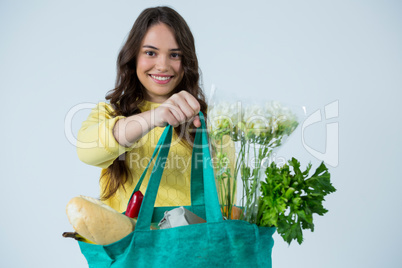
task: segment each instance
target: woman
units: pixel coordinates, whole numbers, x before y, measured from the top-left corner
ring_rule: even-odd
[[[134,188],[153,152],[165,125],[171,124],[175,129],[169,156],[156,201],[155,206],[167,206],[190,205],[191,142],[194,138],[194,128],[201,125],[197,115],[201,110],[205,115],[207,107],[204,95],[199,85],[199,72],[193,36],[184,19],[173,9],[166,7],[157,7],[144,10],[136,20],[125,43],[118,55],[116,87],[107,94],[106,98],[110,103],[101,102],[92,111],[78,132],[78,141],[91,144],[95,141],[97,145],[91,148],[77,148],[78,156],[83,162],[103,168],[100,179],[101,191],[101,199],[113,208],[120,212],[124,211]],[[140,190],[144,194],[149,177],[149,173],[145,178]]]

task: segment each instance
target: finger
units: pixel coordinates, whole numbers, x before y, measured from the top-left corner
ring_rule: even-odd
[[[174,119],[172,118],[169,119],[174,121],[172,121],[173,123],[176,119],[179,124],[185,122],[186,120],[186,116],[180,108],[181,107],[178,107],[176,103],[175,103],[171,100],[170,100],[163,104],[163,105],[168,111]],[[175,123],[176,125],[176,122]]]
[[[184,122],[185,122],[185,118],[186,118],[184,114],[176,107],[171,109],[170,108],[171,116],[170,118],[169,116],[169,124],[173,126],[174,127],[176,127],[180,125]]]
[[[197,99],[189,93],[186,92],[185,99],[188,104],[194,112],[194,115],[197,115],[199,113],[200,109],[201,108],[199,103]]]
[[[197,116],[195,117],[193,122],[194,126],[198,128],[199,127],[201,127],[201,122],[199,116]]]
[[[178,110],[178,108],[169,103],[165,103],[163,104],[154,110],[156,111],[154,115],[155,117],[155,122],[157,122],[156,126],[162,127],[166,126],[168,124],[174,126],[174,127],[179,125],[180,123],[180,113],[176,110]],[[181,117],[185,118],[184,116]]]
[[[189,93],[185,91],[182,91],[177,94],[178,95],[175,101],[179,106],[180,108],[187,117],[188,120],[192,119],[199,113],[200,109],[200,105],[195,97],[193,96]]]
[[[181,110],[179,111],[184,114],[185,118],[186,119],[181,122],[184,123],[192,120],[197,113],[189,103],[188,101],[193,102],[190,98],[195,98],[188,93],[184,91],[181,92],[176,94],[172,96],[169,100],[170,101]]]
[[[166,120],[167,124],[172,125],[170,126],[176,127],[180,125],[180,122],[172,112],[170,112],[170,113],[166,118]]]
[[[179,99],[177,105],[178,105],[180,109],[186,117],[186,121],[189,121],[194,118],[195,115],[197,115],[196,111],[193,109],[185,99]]]

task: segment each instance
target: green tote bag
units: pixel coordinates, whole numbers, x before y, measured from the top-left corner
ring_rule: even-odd
[[[274,242],[272,236],[276,229],[272,227],[259,227],[244,221],[236,220],[224,220],[221,213],[216,187],[208,143],[204,116],[200,112],[201,126],[197,130],[193,148],[192,159],[191,184],[191,206],[184,207],[208,221],[205,223],[182,226],[168,229],[150,230],[151,223],[161,221],[164,212],[176,207],[154,207],[155,200],[172,138],[172,126],[166,127],[158,143],[152,158],[156,157],[156,161],[151,174],[140,210],[135,230],[130,234],[122,239],[109,245],[96,245],[78,241],[82,253],[86,258],[90,268],[113,267],[113,268],[148,267],[272,267],[271,253]],[[148,165],[133,192],[139,189],[149,165]]]

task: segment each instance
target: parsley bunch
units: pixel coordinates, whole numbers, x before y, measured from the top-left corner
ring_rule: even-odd
[[[288,163],[281,167],[277,167],[276,163],[272,162],[265,172],[266,178],[266,182],[261,182],[261,188],[262,194],[259,202],[259,206],[257,218],[257,225],[269,227],[276,226],[278,232],[289,245],[292,240],[296,240],[300,245],[303,241],[303,236],[302,229],[309,229],[314,232],[313,214],[324,215],[328,210],[324,208],[322,204],[326,195],[336,191],[330,181],[330,174],[324,163],[319,166],[311,177],[308,177],[312,165],[309,163],[304,173],[300,169],[300,162],[293,157]]]

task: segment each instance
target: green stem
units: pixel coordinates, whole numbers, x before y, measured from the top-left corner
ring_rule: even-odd
[[[220,157],[221,155],[220,162],[220,167],[222,171],[221,189],[222,191],[222,199],[221,199],[223,207],[222,212],[224,216],[228,219],[229,218],[227,212],[225,214],[225,206],[228,206],[229,202],[227,193],[224,180],[225,178],[224,173],[225,175],[226,171],[223,171],[223,165],[222,161],[223,157],[223,150],[222,146],[223,142],[223,134],[220,139]],[[226,204],[224,203],[227,202]]]
[[[231,182],[230,177],[230,176],[228,173],[227,180],[227,194],[226,192],[227,196],[227,213],[228,217],[226,218],[231,219],[232,200],[231,191],[230,180]]]

